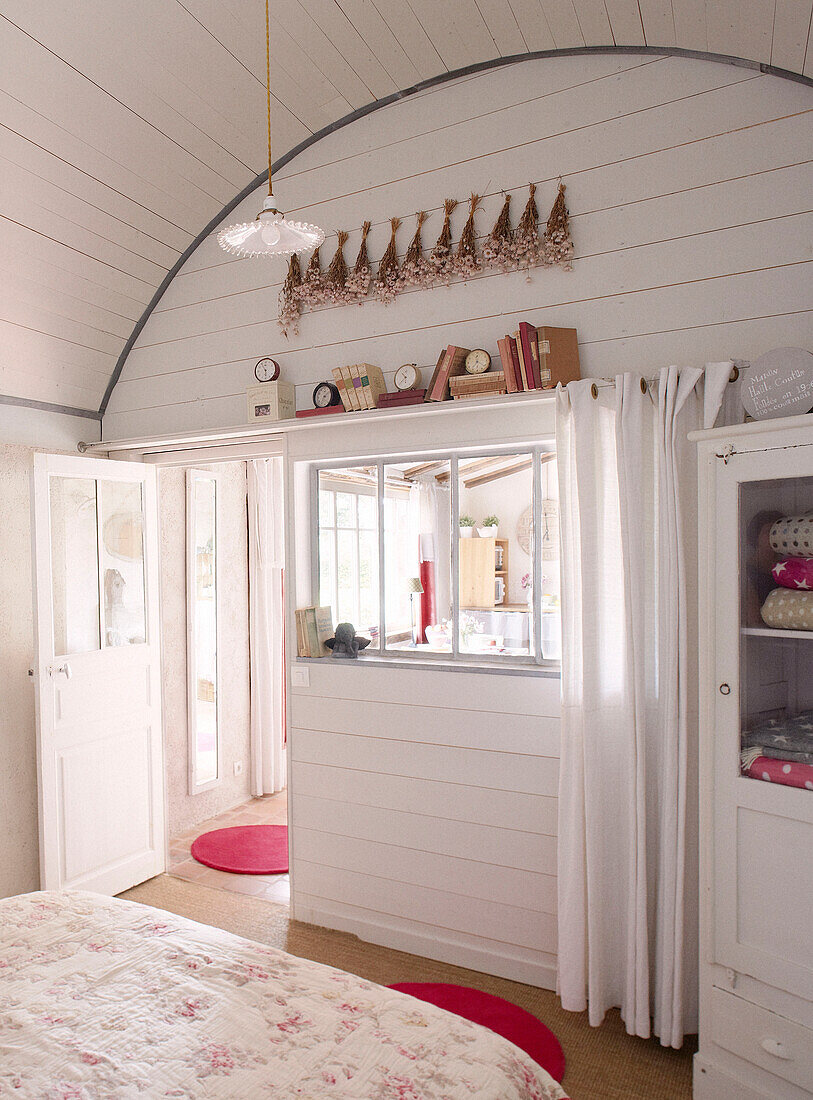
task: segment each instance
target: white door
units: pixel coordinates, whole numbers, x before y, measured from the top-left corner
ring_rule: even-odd
[[[35,455],[32,493],[36,658],[34,674],[36,685],[41,885],[43,889],[77,888],[113,895],[165,870],[156,481],[155,469],[145,464],[56,455]]]

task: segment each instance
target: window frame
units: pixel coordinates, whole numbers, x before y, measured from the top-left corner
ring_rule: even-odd
[[[541,524],[534,521],[532,562],[533,590],[531,630],[535,651],[527,656],[461,652],[459,636],[459,566],[458,539],[454,537],[459,528],[459,461],[474,458],[527,454],[532,456],[532,507],[536,518],[542,499],[542,455],[556,452],[554,438],[527,443],[520,442],[480,447],[464,446],[447,449],[332,459],[312,463],[310,473],[310,525],[311,591],[316,599],[320,590],[319,503],[320,473],[356,466],[376,466],[376,478],[379,582],[379,647],[372,652],[360,654],[363,659],[442,666],[489,668],[494,671],[528,671],[541,670],[558,674],[562,661],[543,658],[541,650],[542,600],[541,585],[542,567]],[[403,462],[436,462],[449,462],[450,476],[450,558],[453,632],[451,652],[437,653],[389,648],[386,643],[385,543],[384,520],[384,467]]]

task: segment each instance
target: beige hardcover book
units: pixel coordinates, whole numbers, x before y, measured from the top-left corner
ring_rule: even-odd
[[[548,387],[554,387],[558,384],[566,385],[571,381],[580,380],[580,364],[576,329],[545,326],[539,326],[537,331],[540,371],[549,371]]]
[[[322,656],[321,647],[317,630],[316,619],[316,607],[310,607],[305,610],[305,623],[307,635],[307,640],[308,656],[313,658]]]
[[[331,651],[324,643],[335,635],[332,614],[332,608],[329,606],[320,606],[315,609],[315,616],[316,628],[319,644],[319,656],[326,656],[330,655]]]
[[[387,391],[383,372],[380,367],[369,364],[361,364],[360,369],[363,373],[362,381],[364,394],[369,408],[378,408],[378,398]]]
[[[374,407],[369,396],[369,383],[367,375],[367,364],[354,364],[351,368],[355,381],[357,380],[357,387],[356,391],[358,395],[360,404],[362,410],[372,409]]]
[[[359,364],[354,364],[349,367],[354,389],[354,399],[358,404],[358,410],[364,410],[367,408],[363,393],[362,376],[361,369]]]
[[[307,639],[304,627],[304,614],[302,610],[296,610],[295,617],[297,640],[297,655],[300,657],[308,657],[307,646]]]
[[[352,411],[352,406],[342,368],[338,367],[332,369],[332,375],[340,395],[345,411]]]
[[[361,406],[354,379],[351,366],[344,366],[342,371],[351,407],[351,411],[360,411]]]

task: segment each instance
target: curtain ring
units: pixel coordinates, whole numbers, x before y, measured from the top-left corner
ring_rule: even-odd
[[[640,382],[640,387],[642,395],[646,395],[648,388],[647,382],[645,378],[641,377]]]
[[[739,369],[735,364],[730,372],[729,379],[729,383],[736,382],[739,377]]]
[[[593,383],[590,390],[593,400],[597,400],[599,395],[598,390],[597,384]]]

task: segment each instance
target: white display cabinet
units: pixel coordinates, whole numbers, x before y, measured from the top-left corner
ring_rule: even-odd
[[[771,548],[771,527],[780,518],[813,512],[813,415],[694,433],[699,446],[700,506],[700,810],[701,866],[700,1048],[695,1060],[695,1096],[704,1100],[802,1100],[813,1095],[813,630],[778,628],[763,621],[762,608],[771,591],[779,587],[770,570],[783,557]]]

